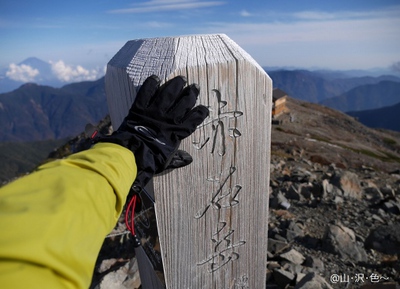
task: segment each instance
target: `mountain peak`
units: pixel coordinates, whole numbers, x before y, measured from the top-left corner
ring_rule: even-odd
[[[20,86],[20,89],[23,88],[36,87],[40,86],[39,85],[33,82],[29,82],[27,83],[26,83]]]
[[[24,65],[28,65],[32,67],[40,66],[45,65],[50,66],[49,62],[44,61],[36,57],[30,57],[26,59],[19,63],[19,65],[26,64]]]
[[[104,91],[104,82],[91,81],[93,82],[77,83],[64,88],[55,88],[33,83],[28,83],[24,84],[14,91],[4,94],[0,94],[0,102],[3,108],[0,112],[0,122],[3,126],[2,134],[0,136],[0,141],[28,141],[61,138],[67,137],[79,133],[88,121],[95,123],[107,114],[107,110],[106,99]]]
[[[30,57],[17,64],[11,62],[8,67],[0,71],[0,93],[9,92],[17,88],[25,82],[35,82],[39,84],[56,87],[60,87],[68,83],[71,83],[83,81],[90,81],[101,78],[104,74],[104,68],[87,69],[80,65],[70,65],[61,60],[55,62],[45,61],[36,57]]]
[[[40,73],[41,78],[48,80],[53,80],[54,78],[52,70],[52,67],[50,63],[35,57],[30,57],[18,64],[21,65],[25,65],[29,66],[34,69],[37,69]]]

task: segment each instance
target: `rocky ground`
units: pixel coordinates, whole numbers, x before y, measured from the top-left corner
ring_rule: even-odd
[[[333,165],[323,166],[303,159],[289,158],[284,160],[273,156],[271,178],[272,192],[270,196],[269,239],[268,251],[269,257],[267,275],[267,288],[285,288],[289,285],[295,286],[305,274],[312,273],[324,277],[317,282],[327,283],[326,287],[322,286],[317,288],[359,288],[363,285],[376,283],[377,288],[387,282],[400,282],[400,263],[398,259],[400,252],[400,192],[399,188],[400,176],[397,172],[386,174],[378,172],[370,168],[358,171],[340,169]],[[299,286],[294,288],[304,288]]]
[[[322,288],[395,288],[400,282],[400,133],[370,129],[362,125],[349,116],[325,107],[288,98],[288,112],[276,119],[272,128],[270,197],[268,248],[268,261],[266,271],[268,289],[294,288],[299,289]],[[113,234],[118,234],[107,238],[99,257],[91,288],[101,289],[110,288],[140,288],[140,279],[131,241],[122,222]],[[81,137],[68,145],[75,148],[85,143]]]
[[[279,125],[273,125],[272,134],[271,187],[270,200],[267,288],[391,288],[400,283],[400,139],[397,133],[372,130],[360,124],[350,117],[327,108],[289,98],[288,103],[289,112],[278,118]],[[317,287],[309,287],[311,282],[306,280],[314,280]]]

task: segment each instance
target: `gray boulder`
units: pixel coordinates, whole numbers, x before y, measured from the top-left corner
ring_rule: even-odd
[[[356,237],[354,231],[346,227],[341,224],[336,225],[331,225],[326,229],[323,241],[324,248],[328,251],[337,254],[342,257],[350,260],[354,262],[367,262],[367,255],[363,247],[356,241]]]
[[[357,199],[361,199],[362,188],[361,188],[359,179],[358,178],[357,174],[347,171],[342,172],[336,171],[331,180],[332,184],[337,187],[343,192],[343,196],[352,198]]]
[[[280,255],[280,257],[294,264],[298,264],[299,265],[303,263],[305,259],[305,257],[300,253],[294,249],[291,249],[291,250]]]
[[[384,225],[379,226],[370,232],[369,236],[365,239],[365,247],[368,249],[373,249],[382,252],[382,253],[394,255],[395,254],[400,254],[400,224],[395,224],[390,226]]]

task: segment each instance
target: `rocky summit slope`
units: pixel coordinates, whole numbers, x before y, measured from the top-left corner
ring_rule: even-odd
[[[290,112],[278,118],[280,124],[272,126],[270,212],[269,217],[269,234],[267,280],[267,288],[394,288],[400,281],[400,176],[400,134],[369,129],[348,116],[337,111],[321,106],[289,98],[287,104]],[[314,281],[317,287],[308,287]]]
[[[345,114],[319,105],[288,98],[287,105],[289,111],[275,119],[272,128],[270,196],[269,224],[268,247],[268,259],[266,271],[267,281],[266,288],[273,289],[293,288],[298,289],[321,288],[395,288],[400,281],[400,133],[369,129]],[[140,279],[131,239],[127,233],[106,238],[99,256],[91,288],[101,289],[110,288],[140,288]],[[122,220],[117,227],[116,232],[125,232]],[[85,143],[84,139],[78,137],[75,142]],[[81,147],[77,143],[68,147]]]
[[[329,108],[315,104],[301,101],[293,98],[288,98],[287,105],[289,112],[278,117],[280,124],[273,126],[272,133],[272,154],[279,156],[280,151],[285,157],[285,152],[291,154],[296,154],[315,163],[326,165],[334,164],[338,167],[345,169],[359,169],[363,167],[368,167],[385,172],[390,172],[399,168],[400,160],[400,133],[389,131],[380,131],[368,128],[360,123],[350,116]]]

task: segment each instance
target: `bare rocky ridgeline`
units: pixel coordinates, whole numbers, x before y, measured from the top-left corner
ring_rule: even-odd
[[[287,106],[291,111],[277,118],[280,124],[272,126],[270,201],[268,248],[268,261],[266,271],[267,281],[266,288],[292,288],[299,289],[322,288],[395,288],[400,282],[400,133],[374,130],[364,126],[352,118],[340,112],[318,105],[288,98]],[[91,288],[140,288],[140,279],[129,234],[106,239],[99,257]],[[122,221],[116,231],[125,231]]]
[[[280,124],[272,127],[270,212],[269,221],[269,235],[267,277],[267,288],[364,288],[393,288],[400,282],[400,181],[400,134],[369,129],[345,114],[317,105],[289,98],[288,103],[289,113],[279,117]]]

